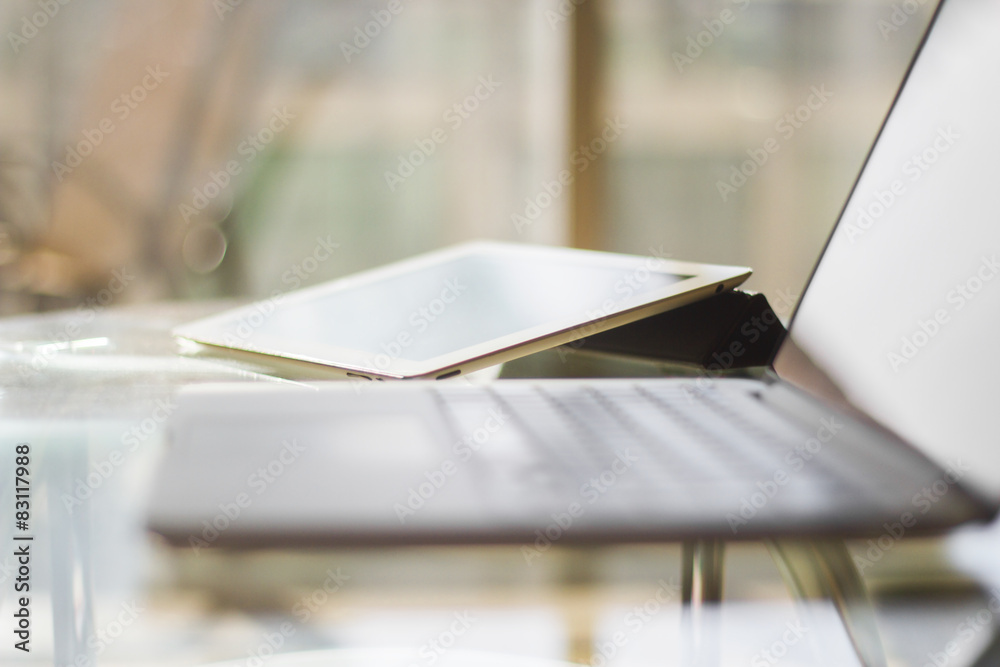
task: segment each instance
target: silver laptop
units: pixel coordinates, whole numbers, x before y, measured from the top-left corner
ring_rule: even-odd
[[[279,388],[228,385],[195,388],[182,395],[150,508],[150,527],[177,543],[199,548],[225,544],[519,543],[536,545],[708,537],[733,538],[812,534],[851,536],[929,533],[994,516],[1000,499],[1000,351],[995,344],[1000,330],[1000,124],[1000,39],[1000,3],[977,0],[944,0],[809,283],[775,363],[754,380],[707,376],[683,379],[500,381],[478,386],[462,382],[335,383]]]

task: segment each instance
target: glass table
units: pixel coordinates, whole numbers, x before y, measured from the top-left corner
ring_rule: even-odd
[[[145,499],[165,447],[177,390],[201,382],[287,383],[317,380],[266,363],[185,353],[168,332],[172,326],[230,305],[217,303],[168,303],[94,311],[69,311],[0,320],[0,428],[3,432],[1,506],[0,613],[6,638],[19,628],[18,609],[27,608],[30,653],[18,650],[9,638],[0,648],[3,665],[178,665],[237,659],[249,667],[291,651],[374,646],[412,651],[398,665],[432,666],[449,650],[470,649],[604,665],[823,664],[993,664],[993,606],[1000,612],[1000,598],[982,592],[945,558],[956,541],[904,539],[881,552],[863,576],[856,564],[872,547],[835,541],[621,545],[551,549],[540,562],[527,563],[515,545],[454,548],[199,550],[170,548],[145,530]],[[471,381],[502,381],[507,377],[585,376],[652,376],[695,372],[689,367],[562,349],[515,362]],[[993,537],[988,532],[960,536],[960,554],[976,554]],[[28,596],[19,595],[14,586],[23,572],[16,550],[28,545]],[[29,486],[30,502],[24,524],[18,524],[13,497]],[[24,443],[29,474],[17,482],[17,445]],[[867,588],[898,593],[870,601]]]

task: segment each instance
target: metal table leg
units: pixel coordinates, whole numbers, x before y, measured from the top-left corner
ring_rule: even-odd
[[[805,603],[809,600],[826,599],[833,603],[863,667],[885,667],[886,659],[875,621],[874,609],[864,583],[843,541],[831,540],[821,541],[771,540],[766,543],[776,564],[793,596],[799,604],[800,612],[808,624],[814,609]]]
[[[682,665],[694,667],[716,667],[720,662],[721,619],[719,606],[723,592],[723,564],[724,542],[716,540],[684,542],[682,546]]]

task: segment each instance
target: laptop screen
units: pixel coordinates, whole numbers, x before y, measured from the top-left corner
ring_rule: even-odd
[[[813,393],[836,387],[850,402],[945,466],[957,466],[964,482],[993,498],[1000,498],[1000,38],[1000,4],[991,0],[945,0],[875,145],[795,315],[790,335],[774,363],[779,374]]]

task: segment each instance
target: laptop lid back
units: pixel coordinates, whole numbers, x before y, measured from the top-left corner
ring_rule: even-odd
[[[790,338],[853,404],[908,441],[944,467],[958,462],[965,483],[994,500],[1000,498],[1000,346],[1000,134],[1000,3],[983,0],[944,0],[837,224],[792,322]],[[787,340],[774,363],[778,373],[800,385],[792,368],[799,356]],[[821,383],[807,382],[803,388],[815,392]]]

